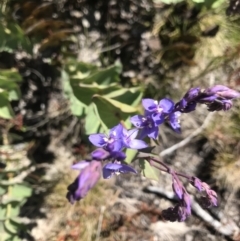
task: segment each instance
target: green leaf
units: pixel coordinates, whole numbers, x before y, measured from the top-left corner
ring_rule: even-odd
[[[129,149],[127,149],[126,152],[126,159],[124,161],[125,163],[130,164],[133,160],[134,159],[138,152],[137,150]]]
[[[3,118],[8,119],[12,119],[14,116],[14,114],[7,97],[6,96],[6,92],[0,89],[0,91],[3,91],[1,92],[0,93],[0,117]]]
[[[61,75],[62,85],[65,97],[69,100],[70,107],[72,114],[79,117],[83,116],[85,109],[85,105],[77,99],[73,93],[73,92],[72,88],[70,84],[69,77],[66,71],[62,70]]]
[[[5,186],[0,186],[0,196],[6,193],[7,189],[7,187]]]
[[[101,85],[108,85],[115,82],[115,83],[120,81],[119,76],[119,75],[121,72],[121,65],[117,64],[119,65],[114,65],[109,67],[105,69],[101,69],[95,72],[95,73],[88,77],[83,80],[84,83],[97,83]]]
[[[3,220],[5,219],[6,215],[6,206],[1,204],[0,207],[0,220]],[[0,222],[1,224],[1,221]]]
[[[4,226],[6,230],[7,231],[11,233],[12,234],[16,234],[19,230],[18,225],[14,222],[11,220],[9,219],[4,222]]]
[[[83,79],[89,76],[96,71],[97,71],[98,68],[95,66],[88,63],[82,62],[78,62],[74,59],[72,59],[67,62],[65,69],[71,76],[74,76],[74,78]]]
[[[32,192],[32,188],[26,185],[22,184],[16,184],[12,186],[11,194],[11,198],[18,199],[24,199],[30,196],[31,196]]]
[[[86,116],[85,119],[85,131],[86,135],[93,134],[93,133],[97,133],[101,126],[101,122],[95,112],[95,108],[93,103],[92,103],[87,110]]]
[[[32,45],[29,39],[25,35],[23,31],[16,23],[10,22],[5,22],[5,24],[2,24],[0,27],[0,51],[14,52],[13,51],[15,50],[23,48],[26,52],[31,53],[32,51]]]
[[[120,122],[121,121],[125,121],[129,118],[130,114],[136,113],[137,109],[129,105],[127,105],[118,101],[105,97],[104,96],[94,95],[93,100],[94,104],[95,103],[98,116],[100,119],[102,124],[109,129]]]
[[[118,90],[110,92],[110,93],[105,95],[105,97],[113,99],[118,101],[135,107],[138,106],[141,100],[143,95],[143,91],[138,87],[134,87],[132,88],[122,88]]]
[[[114,83],[107,86],[95,84],[91,85],[87,85],[79,82],[79,80],[75,80],[71,79],[70,81],[74,95],[79,101],[87,106],[92,102],[92,97],[97,94],[102,95],[104,95],[116,90],[120,88],[119,86]]]
[[[143,159],[139,159],[139,164],[141,169],[142,169],[141,173],[143,173],[141,174],[148,178],[156,180],[159,180],[156,170],[149,164],[149,162]]]
[[[174,4],[184,1],[182,0],[154,0],[155,3],[162,3],[160,2],[167,4]]]

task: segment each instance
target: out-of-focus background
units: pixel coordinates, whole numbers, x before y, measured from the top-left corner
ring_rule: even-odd
[[[121,175],[108,180],[103,180],[82,200],[74,205],[69,204],[65,196],[67,187],[79,173],[69,168],[72,164],[87,157],[93,148],[87,137],[90,133],[102,132],[124,120],[129,128],[128,116],[141,112],[140,104],[143,97],[158,99],[166,97],[178,101],[190,87],[197,86],[204,88],[218,84],[222,84],[240,91],[240,1],[208,0],[93,0],[1,0],[0,11],[0,187],[0,241],[16,241],[20,240],[41,241],[217,241],[240,240],[240,123],[239,100],[234,101],[234,108],[227,112],[209,113],[206,106],[199,106],[195,112],[181,115],[182,134],[175,134],[167,124],[161,126],[157,150],[161,155],[161,159],[169,165],[182,172],[197,176],[210,185],[219,195],[219,207],[204,211],[199,205],[194,190],[188,187],[192,195],[193,215],[182,223],[173,223],[164,221],[160,212],[175,203],[171,187],[171,178],[165,174],[144,170],[144,174],[154,179],[142,176],[138,161],[130,164],[139,170],[139,175]],[[185,144],[173,150],[167,149],[183,140]],[[129,151],[127,161],[129,164],[136,153]]]

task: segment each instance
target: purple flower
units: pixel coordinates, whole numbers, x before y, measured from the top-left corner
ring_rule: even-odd
[[[106,164],[103,168],[103,177],[104,179],[108,179],[112,177],[115,174],[126,173],[130,172],[135,173],[137,173],[135,169],[127,165],[118,163],[110,163]]]
[[[134,115],[136,116],[131,117],[130,120],[133,125],[138,128],[141,129],[140,132],[139,138],[142,139],[147,136],[150,138],[157,139],[158,135],[158,127],[150,116]]]
[[[107,136],[104,134],[98,133],[100,134],[91,134],[89,137],[90,142],[94,145],[98,147],[101,147],[107,150],[108,151],[120,151],[122,147],[122,144],[121,139],[123,126],[120,124],[118,124],[118,125],[109,130],[109,136]]]
[[[164,114],[169,114],[173,111],[174,107],[174,104],[172,100],[165,98],[159,101],[159,103],[152,99],[144,99],[142,100],[142,104],[147,113],[151,114],[151,116],[154,122],[158,125],[162,124],[164,120]]]
[[[174,131],[178,132],[176,133],[181,133],[181,128],[179,118],[181,114],[181,112],[177,111],[175,112],[174,112],[170,114],[169,115],[168,120],[169,118],[169,122]]]
[[[100,178],[101,176],[101,171],[102,167],[100,162],[94,160],[90,162],[89,161],[87,165],[86,162],[79,162],[82,164],[77,166],[75,165],[77,164],[73,165],[74,170],[75,169],[82,168],[85,164],[85,166],[79,175],[75,180],[73,183],[68,186],[68,192],[66,196],[70,203],[72,204],[76,201],[78,201],[85,197],[90,189],[93,188]]]
[[[147,147],[148,146],[145,142],[141,140],[135,139],[138,133],[138,130],[136,129],[126,130],[128,129],[123,128],[122,136],[122,140],[123,144],[126,148],[135,149],[142,149]]]

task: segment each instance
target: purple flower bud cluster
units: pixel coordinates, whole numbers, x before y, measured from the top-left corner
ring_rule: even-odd
[[[229,110],[232,106],[232,99],[240,97],[240,93],[225,86],[217,85],[216,86],[203,90],[198,87],[190,89],[179,102],[175,104],[171,99],[165,98],[159,101],[147,98],[142,100],[142,105],[144,109],[144,115],[136,115],[129,118],[135,128],[128,130],[121,124],[119,124],[110,129],[108,135],[102,133],[90,134],[89,141],[98,148],[91,153],[91,159],[82,161],[73,165],[72,169],[81,171],[74,182],[68,186],[67,198],[72,205],[76,201],[80,200],[86,196],[89,190],[93,188],[102,176],[105,180],[113,176],[123,173],[137,173],[135,169],[124,162],[126,155],[124,151],[127,148],[139,150],[146,148],[147,144],[142,140],[146,137],[157,139],[160,125],[167,121],[175,132],[181,133],[179,118],[182,113],[187,113],[195,110],[197,104],[206,104],[209,111]],[[184,174],[180,174],[170,169],[167,165],[160,161],[149,157],[147,159],[151,165],[159,169],[172,175],[172,188],[177,197],[178,201],[175,207],[171,207],[161,213],[166,220],[175,221],[184,221],[187,217],[191,215],[191,201],[190,196],[182,184],[178,177],[184,177],[200,192],[205,193],[201,200],[203,206],[207,208],[217,205],[217,195],[206,183],[202,182],[197,178],[188,176]],[[161,167],[155,165],[154,163],[160,164]]]
[[[217,206],[217,196],[216,192],[211,189],[210,189],[209,185],[202,181],[196,177],[191,177],[184,174],[179,174],[181,173],[174,172],[170,169],[168,169],[172,171],[166,171],[169,172],[172,176],[172,188],[178,200],[178,202],[174,207],[170,207],[167,209],[162,211],[162,217],[166,220],[173,222],[177,221],[181,222],[187,220],[185,219],[191,215],[191,199],[189,194],[181,182],[178,177],[179,176],[186,178],[192,186],[194,186],[198,191],[202,193],[205,192],[205,195],[201,197],[200,202],[201,205],[205,208],[210,208],[214,206]],[[156,160],[153,160],[159,163],[157,164],[161,164],[161,162]]]
[[[240,93],[234,90],[222,85],[218,85],[202,90],[198,87],[190,89],[179,102],[175,104],[175,109],[178,110],[183,113],[187,113],[195,110],[197,104],[205,104],[208,106],[208,110],[211,111],[218,111],[222,110],[226,111],[230,109],[233,105],[232,100],[240,97]]]

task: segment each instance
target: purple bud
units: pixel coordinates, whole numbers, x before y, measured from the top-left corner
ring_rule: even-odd
[[[79,200],[85,197],[90,189],[93,188],[100,178],[102,169],[101,162],[93,160],[84,168],[74,182],[68,186],[68,192],[66,196],[70,203],[73,204],[74,202]]]
[[[222,110],[226,111],[230,109],[233,105],[231,100],[218,100],[216,101],[215,101],[209,104],[207,104],[208,106],[208,110],[211,111],[218,111]]]
[[[110,156],[110,152],[107,151],[102,148],[98,148],[92,152],[91,155],[93,159],[101,160],[105,160],[106,159]]]
[[[179,183],[174,179],[173,178],[172,188],[174,192],[180,200],[182,199],[183,195],[183,189],[181,183]]]
[[[214,86],[205,90],[204,93],[208,94],[212,94],[217,96],[218,97],[222,97],[224,99],[231,100],[231,99],[240,97],[240,93],[225,86],[221,85],[218,85]]]
[[[217,198],[212,196],[204,196],[200,198],[200,203],[203,208],[211,208],[213,206],[217,206]]]
[[[194,87],[196,88],[192,88],[189,90],[188,91],[183,98],[188,102],[191,102],[197,98],[201,91],[199,87]]]
[[[201,180],[196,177],[192,177],[192,180],[190,182],[197,190],[201,192],[203,189]]]
[[[177,205],[176,208],[177,206],[178,214],[178,221],[181,222],[185,221],[186,219],[190,214],[188,214],[186,208],[181,206],[182,205]]]
[[[183,205],[186,211],[187,215],[191,215],[191,201],[190,197],[188,193],[184,192],[183,197]]]

